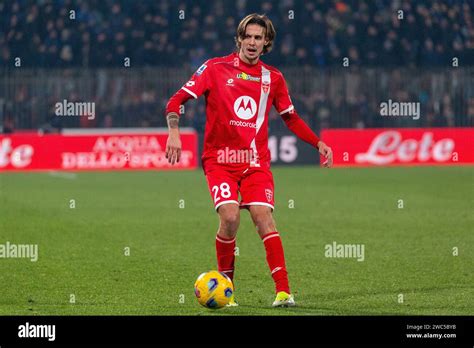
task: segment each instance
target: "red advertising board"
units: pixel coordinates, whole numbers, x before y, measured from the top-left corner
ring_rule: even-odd
[[[362,130],[352,129],[338,129],[324,130],[321,134],[322,140],[332,148],[334,156],[334,166],[380,166],[403,165],[447,165],[474,164],[474,128],[428,128],[424,129],[414,128],[400,128],[398,129],[366,129]]]
[[[42,135],[35,133],[21,133],[9,135],[0,135],[0,171],[47,170],[66,170],[70,171],[85,170],[127,170],[180,169],[195,169],[198,164],[198,157],[197,134],[192,130],[181,130],[182,151],[180,162],[171,167],[165,156],[167,131],[156,131],[152,132],[138,131],[108,132],[104,130],[98,132],[81,134],[77,133],[57,135]]]

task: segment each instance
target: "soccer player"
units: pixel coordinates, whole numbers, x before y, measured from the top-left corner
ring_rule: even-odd
[[[326,159],[323,166],[332,167],[332,150],[320,140],[297,114],[290,98],[284,77],[279,70],[262,62],[259,57],[271,51],[276,32],[270,19],[266,15],[250,14],[243,19],[238,26],[236,40],[237,51],[227,56],[209,59],[198,69],[187,83],[169,99],[166,110],[169,133],[166,148],[166,155],[170,164],[179,162],[181,151],[181,144],[178,127],[180,106],[191,98],[197,99],[204,94],[206,101],[206,122],[202,164],[214,205],[220,219],[220,223],[216,238],[216,247],[218,270],[233,279],[236,241],[236,236],[239,225],[241,207],[248,210],[265,247],[266,257],[275,286],[276,296],[273,307],[295,306],[295,302],[290,290],[282,243],[272,215],[274,207],[274,184],[270,166],[271,157],[268,147],[268,116],[270,108],[274,106],[290,130],[301,139],[315,147]],[[233,297],[229,305],[237,305]]]

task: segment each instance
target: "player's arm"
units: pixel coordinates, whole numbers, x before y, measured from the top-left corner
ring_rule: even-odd
[[[191,98],[197,98],[210,88],[211,83],[211,79],[209,76],[209,69],[207,69],[207,62],[202,65],[185,85],[170,98],[166,107],[166,115],[169,133],[166,146],[166,157],[172,165],[179,162],[181,154],[181,148],[182,146],[180,138],[179,129],[180,107]]]
[[[288,128],[299,138],[304,141],[317,148],[322,155],[327,159],[323,164],[326,167],[331,167],[333,163],[333,157],[331,148],[321,141],[315,133],[311,129],[299,116],[294,109],[281,115]]]
[[[171,164],[174,165],[175,162],[179,163],[181,152],[181,146],[182,146],[179,133],[179,118],[178,114],[174,113],[170,113],[167,115],[167,119],[169,134],[166,145],[166,157]]]
[[[186,102],[187,100],[192,99],[190,95],[181,89],[172,97],[171,97],[167,105],[166,110],[166,115],[169,133],[166,146],[166,157],[169,163],[173,165],[179,162],[181,154],[181,148],[182,146],[180,138],[179,129],[179,112],[180,106]]]
[[[321,141],[318,137],[304,121],[299,116],[296,112],[290,98],[285,80],[282,76],[278,87],[274,101],[274,105],[287,126],[297,137],[318,149],[321,154],[327,159],[323,164],[326,167],[331,167],[333,163],[333,157],[331,148]]]

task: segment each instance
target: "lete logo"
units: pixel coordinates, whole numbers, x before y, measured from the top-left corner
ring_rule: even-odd
[[[21,145],[15,148],[12,148],[10,138],[4,138],[0,143],[0,168],[5,167],[10,163],[16,168],[22,168],[27,166],[31,163],[34,150],[31,145]]]
[[[257,108],[255,100],[252,97],[248,96],[242,96],[238,98],[237,98],[234,103],[234,111],[237,116],[241,119],[244,120],[248,120],[254,116],[256,112]]]
[[[402,135],[396,131],[387,131],[379,134],[374,138],[367,152],[356,154],[355,159],[356,163],[368,163],[380,165],[388,164],[397,160],[401,162],[408,162],[413,161],[416,157],[420,161],[428,161],[431,157],[438,162],[443,162],[447,161],[451,158],[455,145],[454,140],[447,138],[437,141],[433,141],[433,133],[428,132],[424,133],[419,141],[415,139],[410,139],[402,140]]]

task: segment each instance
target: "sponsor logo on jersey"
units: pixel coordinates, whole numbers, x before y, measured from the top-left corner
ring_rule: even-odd
[[[233,84],[234,81],[231,77],[229,80],[228,78],[226,85],[229,86],[234,86],[234,82]]]
[[[234,111],[237,116],[241,119],[244,120],[248,120],[255,116],[257,109],[257,105],[255,101],[252,97],[248,96],[241,96],[235,100],[234,105]]]
[[[253,128],[257,129],[257,124],[254,122],[246,122],[239,120],[230,120],[228,125],[240,127]]]
[[[186,84],[187,87],[191,87],[195,85],[195,82],[193,81],[188,81]]]
[[[250,75],[243,72],[237,74],[236,78],[248,81],[260,82],[260,77],[254,77]]]
[[[204,64],[200,66],[196,72],[197,77],[198,76],[202,74],[207,67],[208,66]]]

